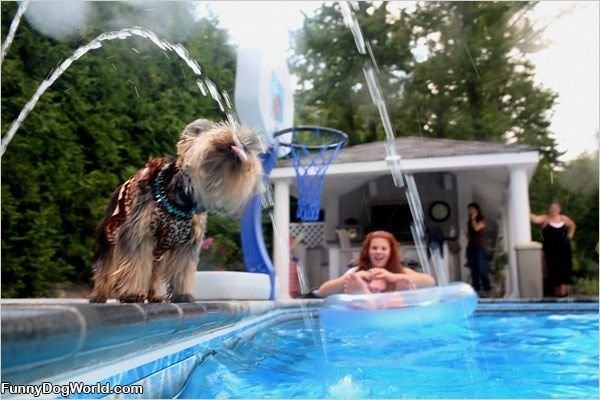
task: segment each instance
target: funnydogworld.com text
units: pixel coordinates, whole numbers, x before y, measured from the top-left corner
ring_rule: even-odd
[[[0,394],[5,395],[30,395],[34,397],[39,397],[43,395],[59,395],[65,397],[75,394],[87,395],[90,394],[111,395],[130,394],[143,394],[143,385],[112,385],[109,383],[86,384],[82,382],[70,382],[58,385],[50,382],[43,382],[38,384],[18,385],[14,385],[8,382],[1,382]]]

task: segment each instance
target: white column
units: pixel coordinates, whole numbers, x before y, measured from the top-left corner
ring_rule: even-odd
[[[289,241],[290,187],[289,181],[275,181],[274,186],[274,210],[273,243],[273,258],[275,269],[275,299],[282,300],[291,298],[289,291],[289,260],[290,256]]]
[[[340,259],[338,240],[336,229],[339,224],[339,197],[332,195],[323,199],[323,204],[325,204],[325,241],[324,245],[328,250],[328,279],[334,279],[340,276],[338,271]],[[337,244],[327,243],[329,241],[335,241]]]
[[[507,290],[505,296],[507,298],[519,298],[518,281],[515,246],[516,244],[514,230],[514,215],[511,197],[512,195],[509,190],[509,197],[506,206],[507,221],[506,222],[508,235],[506,236],[508,261],[507,280]]]
[[[528,180],[525,166],[517,166],[510,169],[510,193],[511,209],[513,210],[514,222],[514,235],[515,245],[531,242],[530,219],[530,212],[528,188]]]
[[[328,248],[328,279],[336,279],[341,275],[339,270],[340,258],[340,248],[336,245]]]
[[[510,169],[508,214],[509,220],[509,264],[511,281],[510,292],[506,297],[517,298],[520,296],[519,290],[518,271],[517,259],[515,249],[518,245],[531,242],[531,236],[529,215],[530,211],[528,189],[528,180],[525,166],[515,166]]]
[[[509,219],[510,221],[509,200],[509,193],[507,187],[503,201],[504,205],[502,211],[502,224],[501,224],[503,243],[503,250],[507,255],[508,259],[506,267],[505,282],[505,296],[503,296],[507,298],[511,296],[512,290],[512,273],[511,266],[513,262],[511,259],[511,243],[510,226]]]

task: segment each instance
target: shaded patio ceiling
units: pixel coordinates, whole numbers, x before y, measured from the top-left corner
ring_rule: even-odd
[[[405,171],[413,173],[426,172],[452,172],[469,180],[474,186],[479,198],[486,199],[490,206],[497,207],[504,201],[501,194],[509,182],[509,166],[514,165],[525,165],[530,176],[537,166],[538,154],[537,150],[531,147],[522,145],[509,145],[500,143],[413,137],[400,137],[395,140],[396,151],[402,158],[402,166]],[[336,198],[357,188],[378,177],[389,175],[390,171],[385,160],[385,140],[343,148],[333,161],[324,178],[323,201]],[[289,160],[281,159],[271,175],[272,180],[286,179],[291,181],[291,194],[297,196],[295,173]]]

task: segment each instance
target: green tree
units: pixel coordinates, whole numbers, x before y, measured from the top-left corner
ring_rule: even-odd
[[[183,127],[193,119],[202,117],[217,120],[225,118],[213,100],[202,96],[195,83],[196,76],[175,54],[162,52],[148,41],[133,38],[103,43],[103,47],[89,53],[70,67],[60,79],[45,94],[21,127],[2,159],[2,296],[7,297],[42,296],[57,283],[68,282],[88,283],[91,276],[90,264],[94,243],[95,226],[100,222],[112,191],[152,157],[175,153],[175,144]],[[2,131],[6,132],[12,121],[50,70],[102,31],[131,25],[116,26],[115,15],[134,17],[140,12],[127,3],[103,2],[93,4],[93,21],[81,39],[61,42],[41,36],[23,19],[2,67]],[[169,9],[175,9],[179,27],[186,27],[185,32],[164,33],[167,39],[179,40],[202,65],[203,73],[223,88],[232,89],[234,80],[235,57],[226,32],[219,28],[216,19],[194,20],[189,3],[168,3]],[[16,3],[3,2],[1,6],[3,38],[16,11]]]
[[[549,134],[549,113],[555,101],[555,94],[536,86],[533,79],[535,67],[525,58],[526,54],[538,48],[538,35],[524,15],[534,4],[526,2],[491,3],[485,2],[420,2],[414,12],[396,11],[392,3],[371,4],[362,1],[356,15],[365,37],[371,46],[380,70],[380,81],[397,135],[422,135],[430,137],[519,142],[536,146],[551,163],[556,164],[559,156],[554,139]],[[300,122],[329,125],[348,131],[351,135],[351,145],[384,137],[376,110],[371,102],[362,73],[364,58],[358,54],[350,31],[344,24],[337,4],[322,6],[312,18],[306,18],[302,31],[296,32],[292,68],[298,75],[300,88],[297,98]],[[428,53],[425,59],[416,59],[412,52],[424,43]]]
[[[293,46],[295,53],[291,61],[291,69],[299,78],[300,89],[296,96],[297,121],[302,124],[315,124],[334,127],[349,133],[350,145],[383,138],[383,132],[378,114],[371,101],[363,75],[362,69],[365,59],[358,53],[350,30],[344,25],[338,3],[330,4],[326,4],[316,11],[314,16],[305,18],[302,29],[296,32],[293,38]],[[359,2],[359,9],[356,13],[359,22],[378,62],[380,70],[380,81],[389,102],[391,113],[398,109],[399,94],[401,87],[401,77],[397,72],[407,70],[413,59],[409,46],[409,31],[405,15],[392,21],[385,2],[378,4]]]
[[[525,15],[536,3],[525,2],[441,2],[420,4],[412,15],[413,43],[426,43],[429,55],[426,60],[417,64],[407,85],[403,120],[408,131],[418,131],[430,137],[517,142],[532,145],[538,148],[546,159],[556,165],[560,154],[555,150],[556,144],[549,131],[549,113],[557,96],[553,92],[540,88],[534,81],[534,66],[527,60],[526,54],[539,48],[539,32],[534,30]]]

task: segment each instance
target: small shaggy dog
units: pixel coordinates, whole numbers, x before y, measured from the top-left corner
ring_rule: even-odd
[[[114,192],[99,230],[93,265],[94,273],[94,286],[90,302],[104,302],[109,298],[117,298],[122,302],[160,302],[166,300],[174,302],[193,302],[192,289],[207,219],[207,209],[217,209],[237,214],[252,196],[258,193],[262,184],[262,166],[258,155],[262,148],[259,136],[250,130],[224,123],[216,123],[206,120],[196,120],[185,128],[177,145],[177,158],[169,157],[151,159],[145,166]]]

